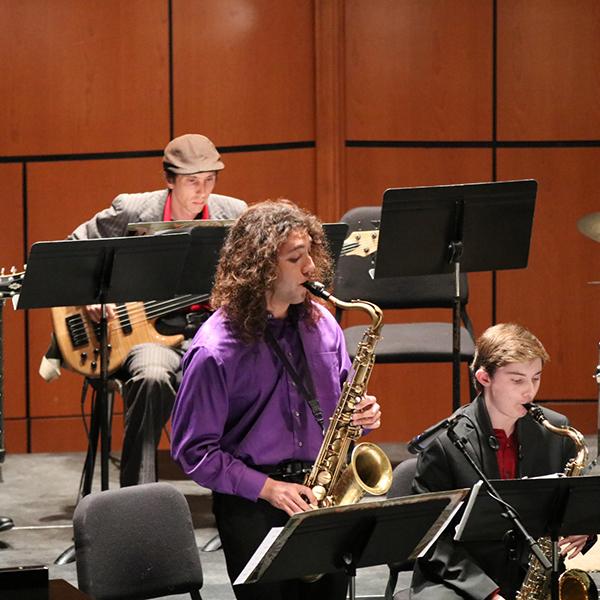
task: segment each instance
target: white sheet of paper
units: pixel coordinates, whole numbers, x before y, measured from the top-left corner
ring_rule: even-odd
[[[233,583],[233,585],[238,585],[245,582],[268,550],[279,535],[283,529],[283,527],[273,527],[263,540],[249,561]]]

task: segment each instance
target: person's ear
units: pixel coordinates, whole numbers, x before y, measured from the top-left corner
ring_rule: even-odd
[[[176,175],[169,175],[165,173],[165,179],[167,187],[172,190],[174,187],[175,182],[176,178]]]
[[[475,373],[475,377],[479,384],[485,387],[489,387],[491,384],[491,378],[487,371],[481,366]]]

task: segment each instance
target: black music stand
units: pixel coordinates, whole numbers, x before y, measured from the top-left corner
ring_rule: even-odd
[[[453,303],[453,411],[460,407],[460,327],[461,309],[460,272],[489,271],[527,267],[537,185],[535,180],[512,181],[393,189],[386,190],[383,197],[382,214],[374,278],[455,273],[455,294]]]
[[[345,571],[348,576],[348,586],[351,600],[355,598],[354,580],[357,568],[400,562],[417,555],[427,546],[453,513],[455,508],[469,491],[465,489],[335,507],[300,513],[292,516],[283,528],[274,528],[265,539],[233,584],[280,581],[323,573]]]
[[[556,543],[559,536],[595,533],[600,532],[600,513],[597,508],[597,500],[600,494],[600,475],[587,477],[549,477],[514,480],[497,480],[491,482],[501,498],[515,509],[528,532],[536,539],[543,536],[550,537],[553,542],[554,556],[549,558],[554,567],[551,578],[552,584],[552,598],[558,598],[558,548]],[[456,540],[469,542],[494,541],[503,540],[512,527],[503,516],[503,511],[500,505],[488,495],[484,489],[476,485],[457,529]]]
[[[193,224],[186,227],[174,229],[161,229],[157,232],[162,236],[174,234],[184,231],[188,231],[191,237],[190,248],[185,261],[176,291],[177,295],[187,294],[208,293],[212,287],[221,248],[229,229],[228,225],[224,226],[217,221],[214,226],[197,226]],[[348,227],[346,223],[327,223],[322,225],[329,245],[332,258],[335,263],[339,257]],[[162,223],[153,223],[158,227]]]
[[[158,238],[120,238],[39,242],[32,245],[27,264],[27,270],[18,304],[18,309],[43,308],[59,306],[102,304],[102,317],[100,323],[100,380],[99,391],[90,422],[90,434],[83,490],[83,495],[90,493],[98,441],[100,437],[101,457],[101,490],[108,489],[109,430],[107,403],[108,356],[106,304],[112,302],[142,301],[153,299],[166,299],[172,297],[181,272],[189,244],[189,234],[182,233],[177,236]]]

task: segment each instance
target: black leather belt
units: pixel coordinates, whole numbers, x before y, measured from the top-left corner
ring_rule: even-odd
[[[272,477],[285,479],[303,476],[311,471],[313,463],[304,461],[284,461],[276,465],[258,465],[251,467]]]

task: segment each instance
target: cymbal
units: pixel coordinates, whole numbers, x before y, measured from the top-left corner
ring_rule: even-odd
[[[578,228],[581,233],[586,236],[597,242],[600,242],[600,212],[595,212],[584,216],[578,220],[577,225]]]

